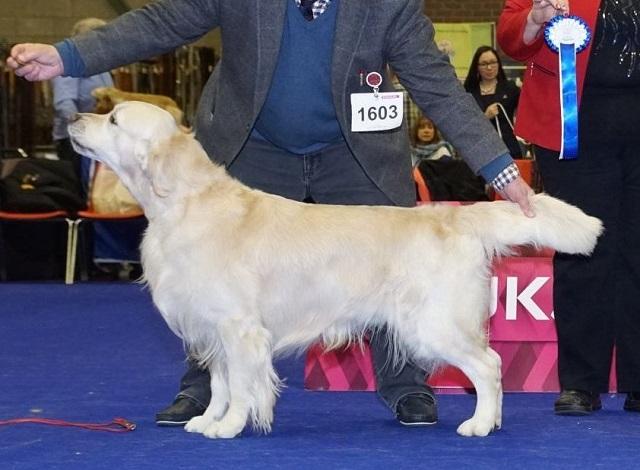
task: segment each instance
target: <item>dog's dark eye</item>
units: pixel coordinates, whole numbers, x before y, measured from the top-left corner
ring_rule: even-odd
[[[111,114],[109,118],[109,123],[113,125],[117,125],[117,122],[114,114]]]

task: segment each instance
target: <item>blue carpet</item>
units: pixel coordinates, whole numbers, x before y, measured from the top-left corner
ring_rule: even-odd
[[[603,410],[588,418],[557,417],[552,414],[553,394],[507,394],[504,399],[504,428],[486,438],[461,438],[454,432],[458,424],[472,414],[476,398],[466,395],[440,395],[438,425],[426,428],[405,428],[397,425],[390,413],[373,393],[304,392],[302,384],[302,358],[278,361],[277,367],[288,385],[278,403],[273,433],[265,437],[248,432],[235,440],[212,440],[185,432],[180,428],[158,428],[153,421],[154,413],[171,401],[184,368],[182,344],[173,336],[151,304],[148,293],[136,285],[112,283],[65,286],[57,284],[0,284],[0,419],[33,416],[87,422],[106,422],[120,415],[138,424],[136,432],[117,434],[32,424],[0,426],[0,469],[76,469],[127,468],[306,469],[448,468],[463,469],[527,468],[546,469],[587,468],[637,468],[640,431],[640,415],[622,412],[623,396],[603,396]]]

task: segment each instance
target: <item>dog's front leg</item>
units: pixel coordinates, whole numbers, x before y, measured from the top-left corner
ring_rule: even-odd
[[[229,396],[229,405],[225,414],[220,420],[210,423],[203,433],[207,438],[233,438],[243,430],[249,417],[251,417],[255,428],[266,432],[270,431],[278,385],[278,379],[272,365],[271,342],[271,334],[258,322],[256,317],[239,316],[223,320],[219,326],[219,333],[224,350],[223,354],[226,360]]]
[[[204,433],[207,428],[221,419],[227,410],[229,399],[229,391],[226,367],[225,362],[222,358],[215,358],[208,367],[211,378],[211,399],[209,404],[203,415],[192,418],[185,426],[186,432],[200,433]]]

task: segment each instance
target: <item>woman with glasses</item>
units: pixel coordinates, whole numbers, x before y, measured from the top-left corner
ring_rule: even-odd
[[[520,92],[519,88],[511,81],[507,79],[497,52],[489,46],[481,46],[475,51],[464,85],[465,89],[473,96],[487,118],[490,119],[514,158],[522,157],[522,150],[513,132],[513,125]]]

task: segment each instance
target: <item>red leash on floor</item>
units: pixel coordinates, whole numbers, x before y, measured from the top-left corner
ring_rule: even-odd
[[[28,423],[43,424],[55,426],[70,427],[76,427],[90,430],[112,432],[117,433],[121,433],[133,431],[136,429],[136,424],[129,421],[124,418],[117,417],[108,423],[85,423],[71,422],[57,419],[37,418],[18,418],[6,420],[0,420],[0,425],[4,425]]]

